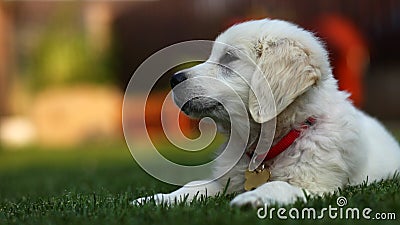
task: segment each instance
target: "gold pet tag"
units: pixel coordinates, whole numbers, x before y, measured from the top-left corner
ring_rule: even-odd
[[[267,169],[257,170],[251,171],[247,170],[245,173],[245,178],[244,189],[247,191],[252,190],[265,183],[269,180],[270,176],[270,171]]]

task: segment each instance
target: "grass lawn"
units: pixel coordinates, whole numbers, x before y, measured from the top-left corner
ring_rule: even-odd
[[[133,224],[236,224],[240,225],[249,224],[340,224],[345,223],[400,224],[400,179],[398,178],[377,183],[368,186],[350,187],[340,191],[334,195],[323,198],[310,199],[307,203],[297,203],[286,208],[296,207],[300,211],[306,207],[314,207],[317,211],[329,206],[337,207],[336,201],[338,196],[345,196],[348,201],[346,207],[371,208],[371,220],[339,219],[331,220],[326,212],[324,219],[317,220],[309,219],[296,220],[292,219],[282,220],[275,214],[273,219],[258,219],[257,210],[232,208],[228,204],[233,195],[210,198],[192,203],[190,206],[180,205],[173,207],[158,207],[151,203],[141,207],[136,207],[129,205],[130,201],[137,197],[158,192],[168,192],[177,188],[173,185],[169,185],[156,180],[145,173],[140,168],[134,161],[124,143],[113,143],[106,145],[97,145],[85,146],[68,150],[64,149],[51,151],[33,147],[29,149],[10,151],[0,150],[0,224]],[[372,220],[377,212],[395,213],[396,220]]]

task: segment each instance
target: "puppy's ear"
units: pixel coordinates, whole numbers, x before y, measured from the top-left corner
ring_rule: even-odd
[[[264,123],[277,116],[299,96],[304,93],[321,78],[320,70],[312,65],[309,53],[301,44],[295,41],[287,39],[279,39],[275,40],[259,41],[256,48],[258,71],[253,76],[250,82],[251,87],[249,95],[249,110],[254,120],[259,123]]]

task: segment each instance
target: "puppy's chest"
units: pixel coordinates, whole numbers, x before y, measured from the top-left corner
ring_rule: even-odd
[[[244,190],[249,191],[254,189],[266,183],[274,180],[287,181],[292,177],[296,175],[295,168],[301,164],[302,158],[301,160],[302,154],[295,154],[296,149],[292,148],[287,150],[287,152],[283,153],[274,159],[268,160],[262,163],[258,168],[253,171],[248,170],[246,166],[244,173],[244,182],[243,186]],[[289,174],[288,171],[292,171]],[[300,170],[297,172],[300,173]]]
[[[312,154],[310,154],[311,149],[297,148],[294,146],[289,148],[284,152],[279,155],[275,158],[271,160],[269,160],[264,163],[265,168],[269,170],[271,175],[269,181],[279,180],[280,181],[286,181],[294,179],[297,177],[303,177],[304,170],[308,170],[313,169],[313,160]]]

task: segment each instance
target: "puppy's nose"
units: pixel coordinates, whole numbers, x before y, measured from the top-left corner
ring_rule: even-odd
[[[173,88],[180,83],[187,79],[187,78],[184,72],[179,72],[175,74],[174,74],[170,80],[171,88]]]

